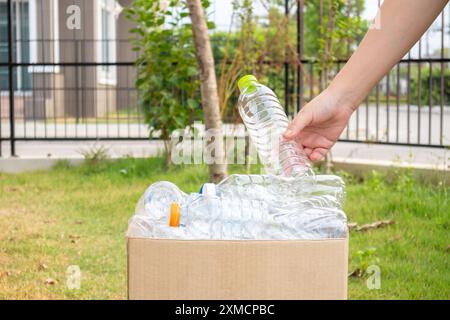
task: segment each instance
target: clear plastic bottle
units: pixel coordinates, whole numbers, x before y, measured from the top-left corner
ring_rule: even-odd
[[[202,188],[202,193],[193,195],[193,197],[180,207],[179,216],[179,227],[186,229],[188,238],[198,239],[229,240],[264,239],[275,234],[270,228],[275,224],[268,213],[268,208],[265,202],[254,200],[250,200],[239,198],[227,199],[223,199],[217,195],[216,186],[213,184],[205,184]]]
[[[218,194],[223,197],[225,196],[229,198],[236,197],[251,199],[274,201],[296,202],[303,199],[307,199],[310,197],[320,197],[331,199],[342,207],[345,196],[345,183],[340,177],[333,175],[321,175],[296,178],[271,175],[253,175],[235,174],[229,176],[217,185]]]
[[[162,181],[153,184],[148,187],[144,194],[140,199],[136,207],[134,215],[129,222],[128,235],[133,237],[156,238],[185,238],[184,230],[180,229],[170,228],[170,222],[171,212],[174,208],[173,203],[184,203],[189,196],[182,191],[174,184],[166,181]]]
[[[285,141],[282,137],[288,126],[288,119],[275,93],[267,87],[257,82],[257,79],[253,75],[248,75],[241,78],[238,83],[239,88],[241,92],[238,103],[238,109],[252,141],[255,145],[261,161],[265,167],[267,172],[275,175],[292,176],[311,176],[314,174],[307,156],[298,144],[293,141]]]
[[[267,205],[261,201],[238,198],[234,199],[222,199],[218,196],[214,184],[206,184],[201,194],[197,193],[187,195],[171,182],[157,182],[148,188],[138,204],[135,216],[130,220],[128,232],[128,236],[141,237],[183,239],[265,239],[270,237],[275,238],[280,229],[273,221],[268,214]]]
[[[283,226],[284,236],[293,239],[310,239],[339,238],[347,236],[347,219],[343,209],[343,203],[345,196],[345,183],[340,177],[332,175],[321,175],[314,177],[289,178],[271,175],[231,175],[217,185],[217,194],[223,199],[254,199],[265,202],[268,207],[268,214],[278,224]]]
[[[340,238],[347,236],[347,220],[341,206],[332,195],[323,195],[309,196],[290,201],[278,195],[268,196],[267,191],[261,189],[258,196],[256,191],[253,195],[235,193],[229,194],[219,191],[221,185],[205,184],[202,188],[202,194],[198,196],[196,200],[183,206],[180,213],[181,214],[180,225],[192,228],[189,233],[196,232],[195,237],[200,238],[221,239],[257,239],[261,240],[278,239],[311,239]],[[208,219],[204,228],[198,227],[198,221],[205,222],[204,218]],[[198,234],[198,230],[204,230],[204,234]],[[257,179],[262,176],[250,176]]]
[[[230,197],[224,196],[219,196],[214,184],[206,184],[203,188],[202,193],[193,193],[188,196],[171,183],[165,182],[158,182],[147,189],[138,206],[136,214],[130,221],[128,235],[135,237],[168,238],[172,239],[249,240],[317,239],[346,236],[345,216],[340,209],[331,206],[323,208],[323,200],[319,198],[311,198],[294,204],[288,202],[283,204],[237,196]]]

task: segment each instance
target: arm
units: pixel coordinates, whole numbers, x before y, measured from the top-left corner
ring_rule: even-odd
[[[287,139],[297,139],[312,161],[316,161],[321,159],[335,143],[344,129],[351,115],[370,92],[370,91],[383,77],[411,48],[432,23],[447,4],[448,0],[385,0],[380,10],[381,28],[369,30],[356,51],[331,83],[328,88],[304,107],[291,124],[284,136]]]

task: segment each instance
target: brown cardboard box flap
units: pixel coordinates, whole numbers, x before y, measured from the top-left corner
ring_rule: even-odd
[[[130,299],[178,299],[182,300],[205,299],[223,299],[227,300],[242,299],[347,299],[348,239],[340,239],[309,241],[188,241],[129,238],[128,243],[128,285]]]

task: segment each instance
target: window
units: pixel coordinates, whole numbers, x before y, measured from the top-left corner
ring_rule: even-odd
[[[120,11],[121,7],[117,4],[115,0],[97,0],[97,12],[98,10],[97,19],[97,60],[101,63],[112,63],[116,61],[116,22],[117,16]],[[98,82],[101,84],[106,84],[115,85],[117,81],[117,68],[114,66],[106,65],[98,66]]]
[[[50,62],[59,63],[60,59],[59,32],[59,0],[28,0],[29,4],[29,20],[30,28],[29,32],[30,50],[30,63]],[[59,66],[30,66],[27,70],[31,73],[58,73],[60,69]]]
[[[12,30],[13,36],[13,41],[12,45],[13,57],[14,62],[21,62],[26,63],[30,61],[30,42],[29,5],[29,1],[22,1],[18,2],[12,2],[12,22],[13,26]],[[0,0],[0,62],[4,63],[8,63],[8,27],[7,4],[6,0]],[[31,75],[26,67],[15,67],[13,70],[13,86],[15,91],[27,91],[31,90]],[[4,91],[8,90],[9,84],[9,72],[8,67],[0,67],[0,90]]]

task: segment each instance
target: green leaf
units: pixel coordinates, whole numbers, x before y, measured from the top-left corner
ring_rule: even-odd
[[[157,19],[156,24],[159,26],[163,25],[165,22],[165,18],[163,17],[161,17]]]
[[[207,9],[208,7],[209,9],[210,3],[210,1],[208,0],[203,0],[201,1],[203,8]]]
[[[199,107],[199,103],[196,100],[192,99],[188,99],[187,102],[187,106],[191,109],[193,110],[198,108]]]

